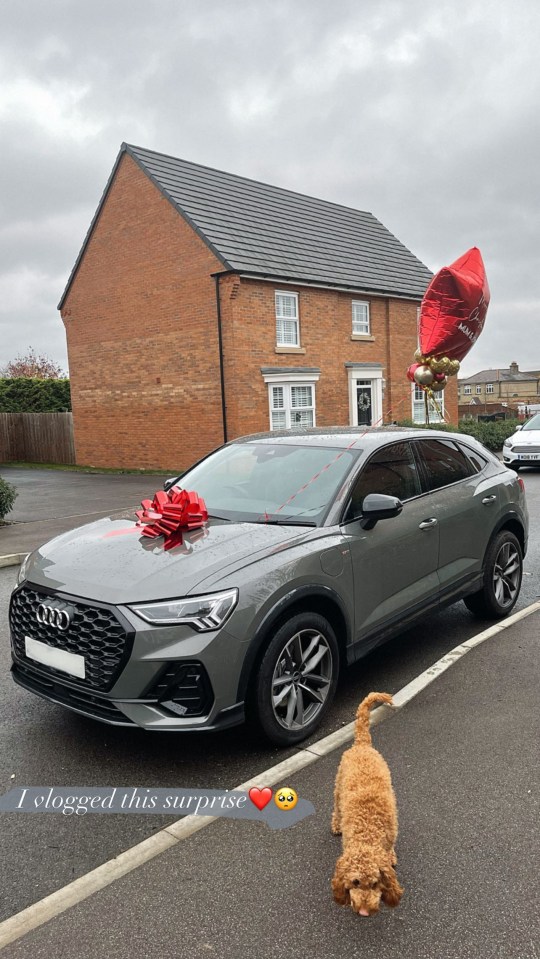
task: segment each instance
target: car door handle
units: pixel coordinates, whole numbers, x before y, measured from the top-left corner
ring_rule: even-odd
[[[423,530],[432,528],[436,526],[438,522],[437,518],[431,518],[425,520],[419,524],[419,529]]]
[[[489,505],[496,501],[497,498],[495,494],[494,494],[487,496],[482,499],[482,504],[487,505]]]

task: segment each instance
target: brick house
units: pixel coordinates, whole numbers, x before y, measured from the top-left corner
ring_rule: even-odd
[[[483,370],[467,378],[458,378],[459,418],[477,418],[482,415],[502,413],[516,417],[522,414],[523,410],[540,403],[540,370],[520,371],[517,362],[512,362],[509,367]]]
[[[423,416],[423,405],[404,375],[416,349],[417,309],[432,274],[372,215],[125,144],[123,144],[59,306],[66,331],[70,369],[77,462],[96,466],[180,469],[228,439],[247,433],[296,425],[359,425]],[[452,380],[446,391],[446,413],[457,423],[457,390]]]

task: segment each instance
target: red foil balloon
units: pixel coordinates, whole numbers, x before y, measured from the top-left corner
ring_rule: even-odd
[[[414,375],[415,371],[419,368],[420,364],[418,363],[414,363],[408,368],[407,372],[407,376],[410,381],[414,383],[415,381]]]
[[[490,298],[490,292],[480,251],[474,247],[446,268],[442,268],[433,278],[423,298],[420,315],[420,350],[425,357],[447,357],[461,362],[476,341],[483,328]]]

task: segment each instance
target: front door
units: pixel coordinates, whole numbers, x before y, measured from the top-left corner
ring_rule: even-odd
[[[357,381],[356,388],[357,416],[357,422],[359,426],[372,426],[372,411],[373,407],[372,400],[372,381]]]

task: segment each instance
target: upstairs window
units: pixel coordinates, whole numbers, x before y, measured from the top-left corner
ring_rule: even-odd
[[[486,383],[486,394],[493,394],[494,392],[494,388],[492,383],[488,383],[487,385]]]
[[[298,305],[298,294],[292,293],[276,292],[275,296],[276,306],[276,345],[279,347],[300,347],[299,330]]]
[[[472,387],[470,386],[465,386],[464,389],[464,395],[471,395],[472,393]]]
[[[352,301],[352,335],[370,335],[370,322],[369,303],[365,301]]]
[[[476,388],[476,394],[481,394],[482,392],[482,387],[481,385],[477,385]]]

